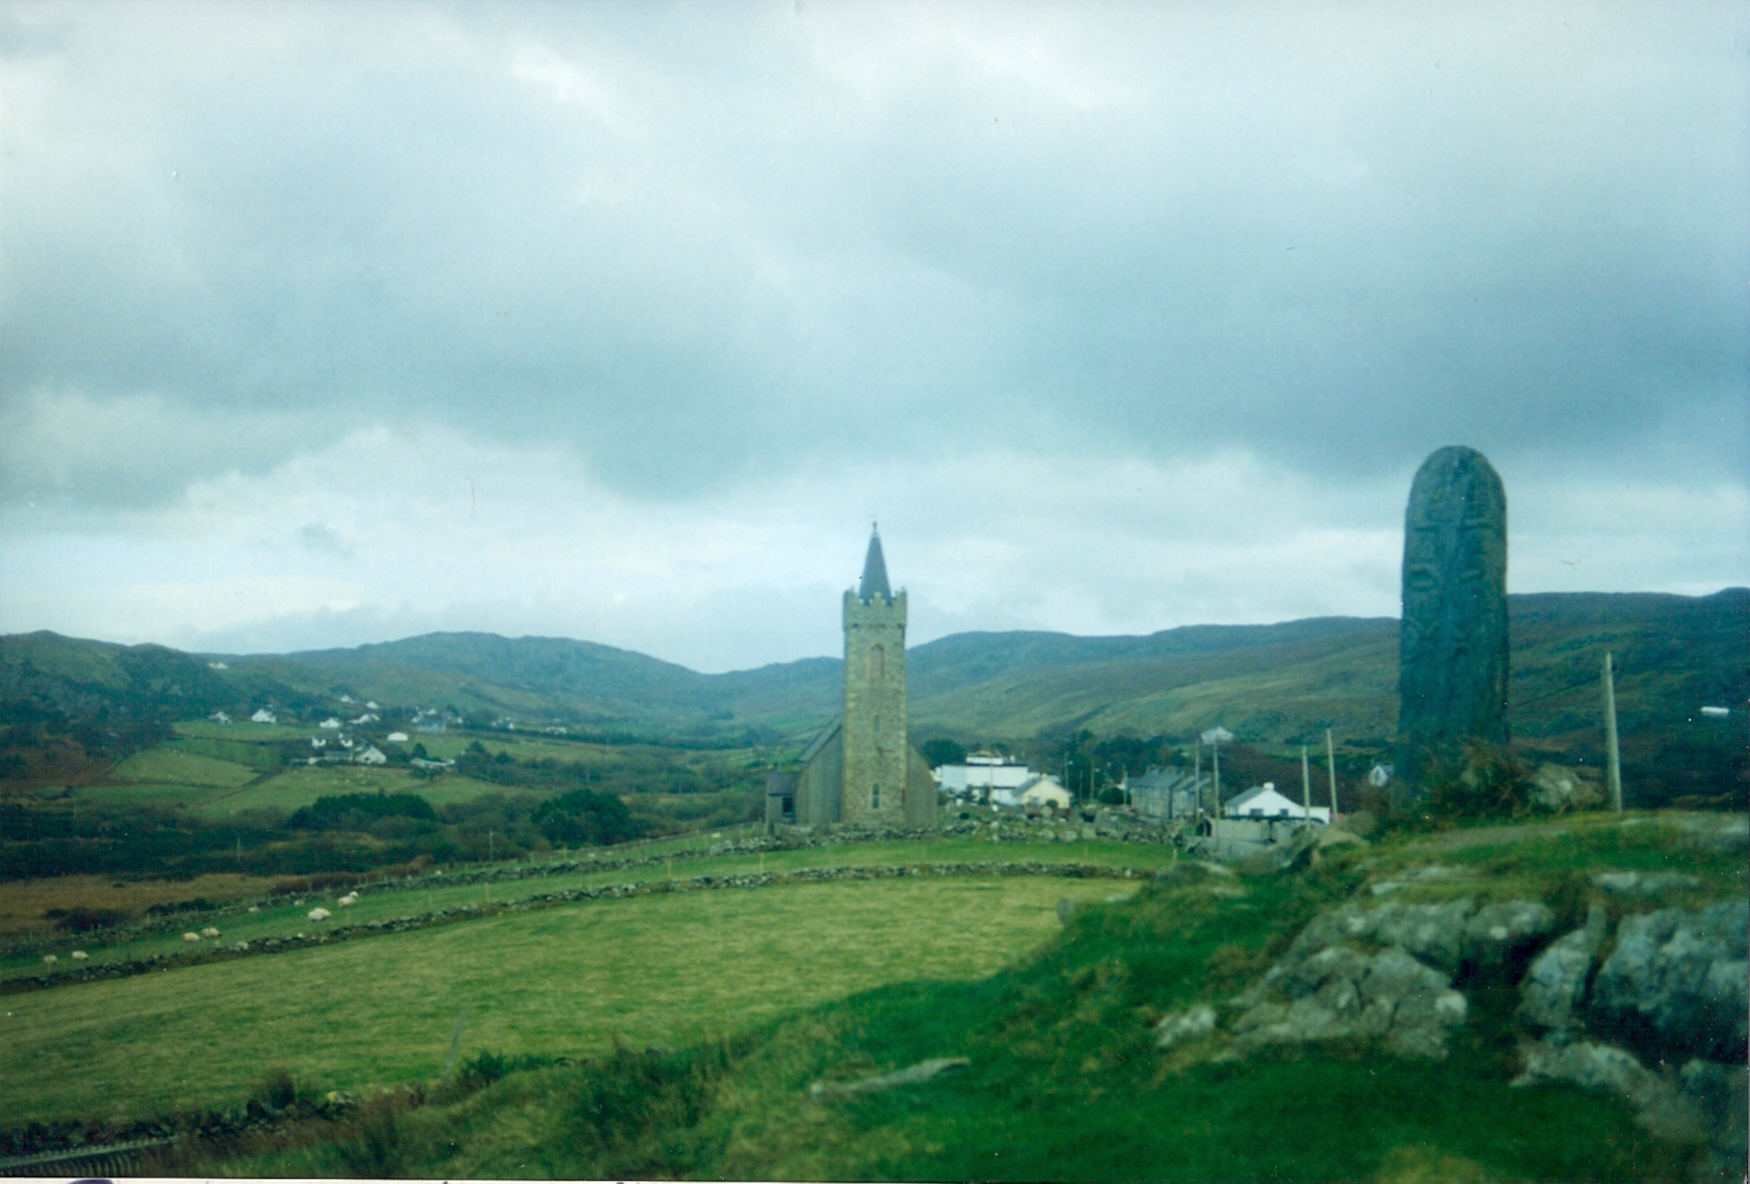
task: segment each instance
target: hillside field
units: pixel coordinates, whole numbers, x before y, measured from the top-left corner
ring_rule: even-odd
[[[1153,861],[1145,881],[966,876],[840,881],[594,900],[115,980],[6,994],[8,1040],[0,1043],[0,1111],[6,1125],[67,1115],[116,1119],[198,1105],[239,1107],[270,1066],[285,1066],[311,1091],[424,1081],[429,1102],[410,1110],[398,1092],[353,1120],[286,1128],[272,1145],[244,1143],[169,1165],[196,1174],[908,1179],[1068,1179],[1687,1180],[1702,1148],[1692,1139],[1652,1136],[1620,1095],[1566,1084],[1511,1087],[1524,1053],[1511,1011],[1518,996],[1484,978],[1464,984],[1472,1005],[1444,1060],[1401,1056],[1360,1041],[1302,1045],[1224,1061],[1219,1040],[1157,1052],[1151,1027],[1161,1015],[1206,998],[1219,1006],[1257,978],[1313,915],[1344,902],[1547,899],[1564,928],[1598,904],[1610,915],[1745,898],[1744,826],[1716,815],[1634,814],[1386,836],[1372,846],[1334,848],[1307,871],[1215,873],[1161,849],[1116,843],[871,843],[767,853],[681,852],[673,874],[951,859],[1071,857]],[[863,1097],[821,1101],[809,1089],[955,1055],[971,1064],[951,1079]],[[438,1083],[458,1015],[465,1017],[462,1059],[503,1053],[506,1076],[457,1090]],[[1602,872],[1681,872],[1653,895],[1627,899],[1597,887]],[[299,923],[279,905],[272,915],[226,915],[224,935]],[[382,915],[419,906],[424,886],[360,898]],[[599,874],[624,880],[669,874],[661,863]],[[1066,895],[1084,902],[1066,927],[1055,905]],[[483,894],[480,884],[428,890]]]
[[[995,877],[789,885],[756,890],[702,892],[583,903],[286,953],[180,968],[157,974],[4,996],[6,1038],[0,1041],[0,1127],[82,1113],[121,1118],[226,1103],[244,1095],[268,1065],[282,1065],[325,1088],[355,1089],[439,1074],[459,1014],[468,1017],[463,1050],[581,1056],[609,1052],[617,1035],[634,1044],[683,1044],[734,1031],[885,983],[980,978],[1042,943],[1058,928],[1054,905],[1067,895],[1097,900],[1135,888],[1122,882]],[[246,929],[227,924],[226,940]]]

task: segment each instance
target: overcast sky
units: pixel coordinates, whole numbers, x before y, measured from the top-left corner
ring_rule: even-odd
[[[893,581],[910,589],[913,643],[959,630],[1031,628],[1098,634],[1330,614],[1396,615],[1404,499],[1419,461],[1446,443],[1479,447],[1502,473],[1510,503],[1510,590],[1715,590],[1750,577],[1750,7],[1731,4],[901,3],[48,5],[0,3],[0,627],[223,651],[314,649],[458,628],[586,638],[717,671],[839,650],[839,594],[858,576],[870,521],[879,517]]]

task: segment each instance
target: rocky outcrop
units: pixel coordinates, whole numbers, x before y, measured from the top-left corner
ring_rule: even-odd
[[[1559,938],[1533,961],[1521,985],[1522,1000],[1518,1012],[1521,1022],[1533,1031],[1547,1033],[1556,1044],[1565,1043],[1577,1022],[1577,1013],[1594,959],[1607,934],[1608,914],[1602,906],[1595,905],[1590,908],[1585,926]]]
[[[1531,779],[1530,796],[1533,805],[1552,812],[1592,807],[1603,801],[1603,793],[1595,780],[1579,771],[1551,763],[1544,763],[1537,768]]]
[[[1596,976],[1587,1020],[1595,1033],[1613,1035],[1622,1042],[1658,1050],[1662,1059],[1676,1061],[1692,1055],[1715,1061],[1743,1063],[1746,1055],[1747,949],[1750,901],[1721,902],[1696,910],[1669,908],[1622,918],[1615,945]]]
[[[1510,1084],[1519,1087],[1546,1082],[1571,1082],[1585,1087],[1605,1089],[1625,1097],[1637,1108],[1642,1125],[1661,1138],[1678,1139],[1700,1138],[1706,1130],[1703,1112],[1672,1082],[1646,1068],[1632,1053],[1617,1047],[1584,1041],[1558,1046],[1546,1043],[1536,1046],[1528,1056],[1525,1071]]]
[[[1205,1004],[1200,1004],[1183,1011],[1169,1013],[1154,1026],[1156,1047],[1164,1050],[1209,1034],[1215,1028],[1216,1014],[1213,1008]]]

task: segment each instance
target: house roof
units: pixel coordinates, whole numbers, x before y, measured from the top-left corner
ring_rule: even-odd
[[[801,764],[806,764],[842,729],[842,717],[835,716],[807,747],[798,759]]]
[[[885,601],[891,602],[892,596],[878,532],[873,526],[858,592],[859,598],[867,603],[877,594]]]

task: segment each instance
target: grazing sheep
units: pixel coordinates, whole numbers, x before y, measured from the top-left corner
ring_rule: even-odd
[[[53,954],[48,954],[43,956],[43,961],[46,967],[52,970],[54,966],[58,961],[58,957]]]
[[[247,908],[247,912],[252,914],[260,911],[258,906],[252,905]]]
[[[218,928],[209,926],[201,929],[199,934],[203,938],[216,938],[220,936],[220,931]]]
[[[182,936],[182,940],[187,943],[198,943],[201,939],[199,934],[195,932],[185,932]]]
[[[356,903],[359,894],[354,890],[339,898],[337,903],[342,907],[349,907]]]
[[[325,908],[318,907],[309,911],[307,915],[308,919],[319,922],[328,919],[332,916],[331,912]]]
[[[70,958],[75,961],[84,961],[88,960],[88,955],[86,951],[82,950],[76,950],[71,952]]]

